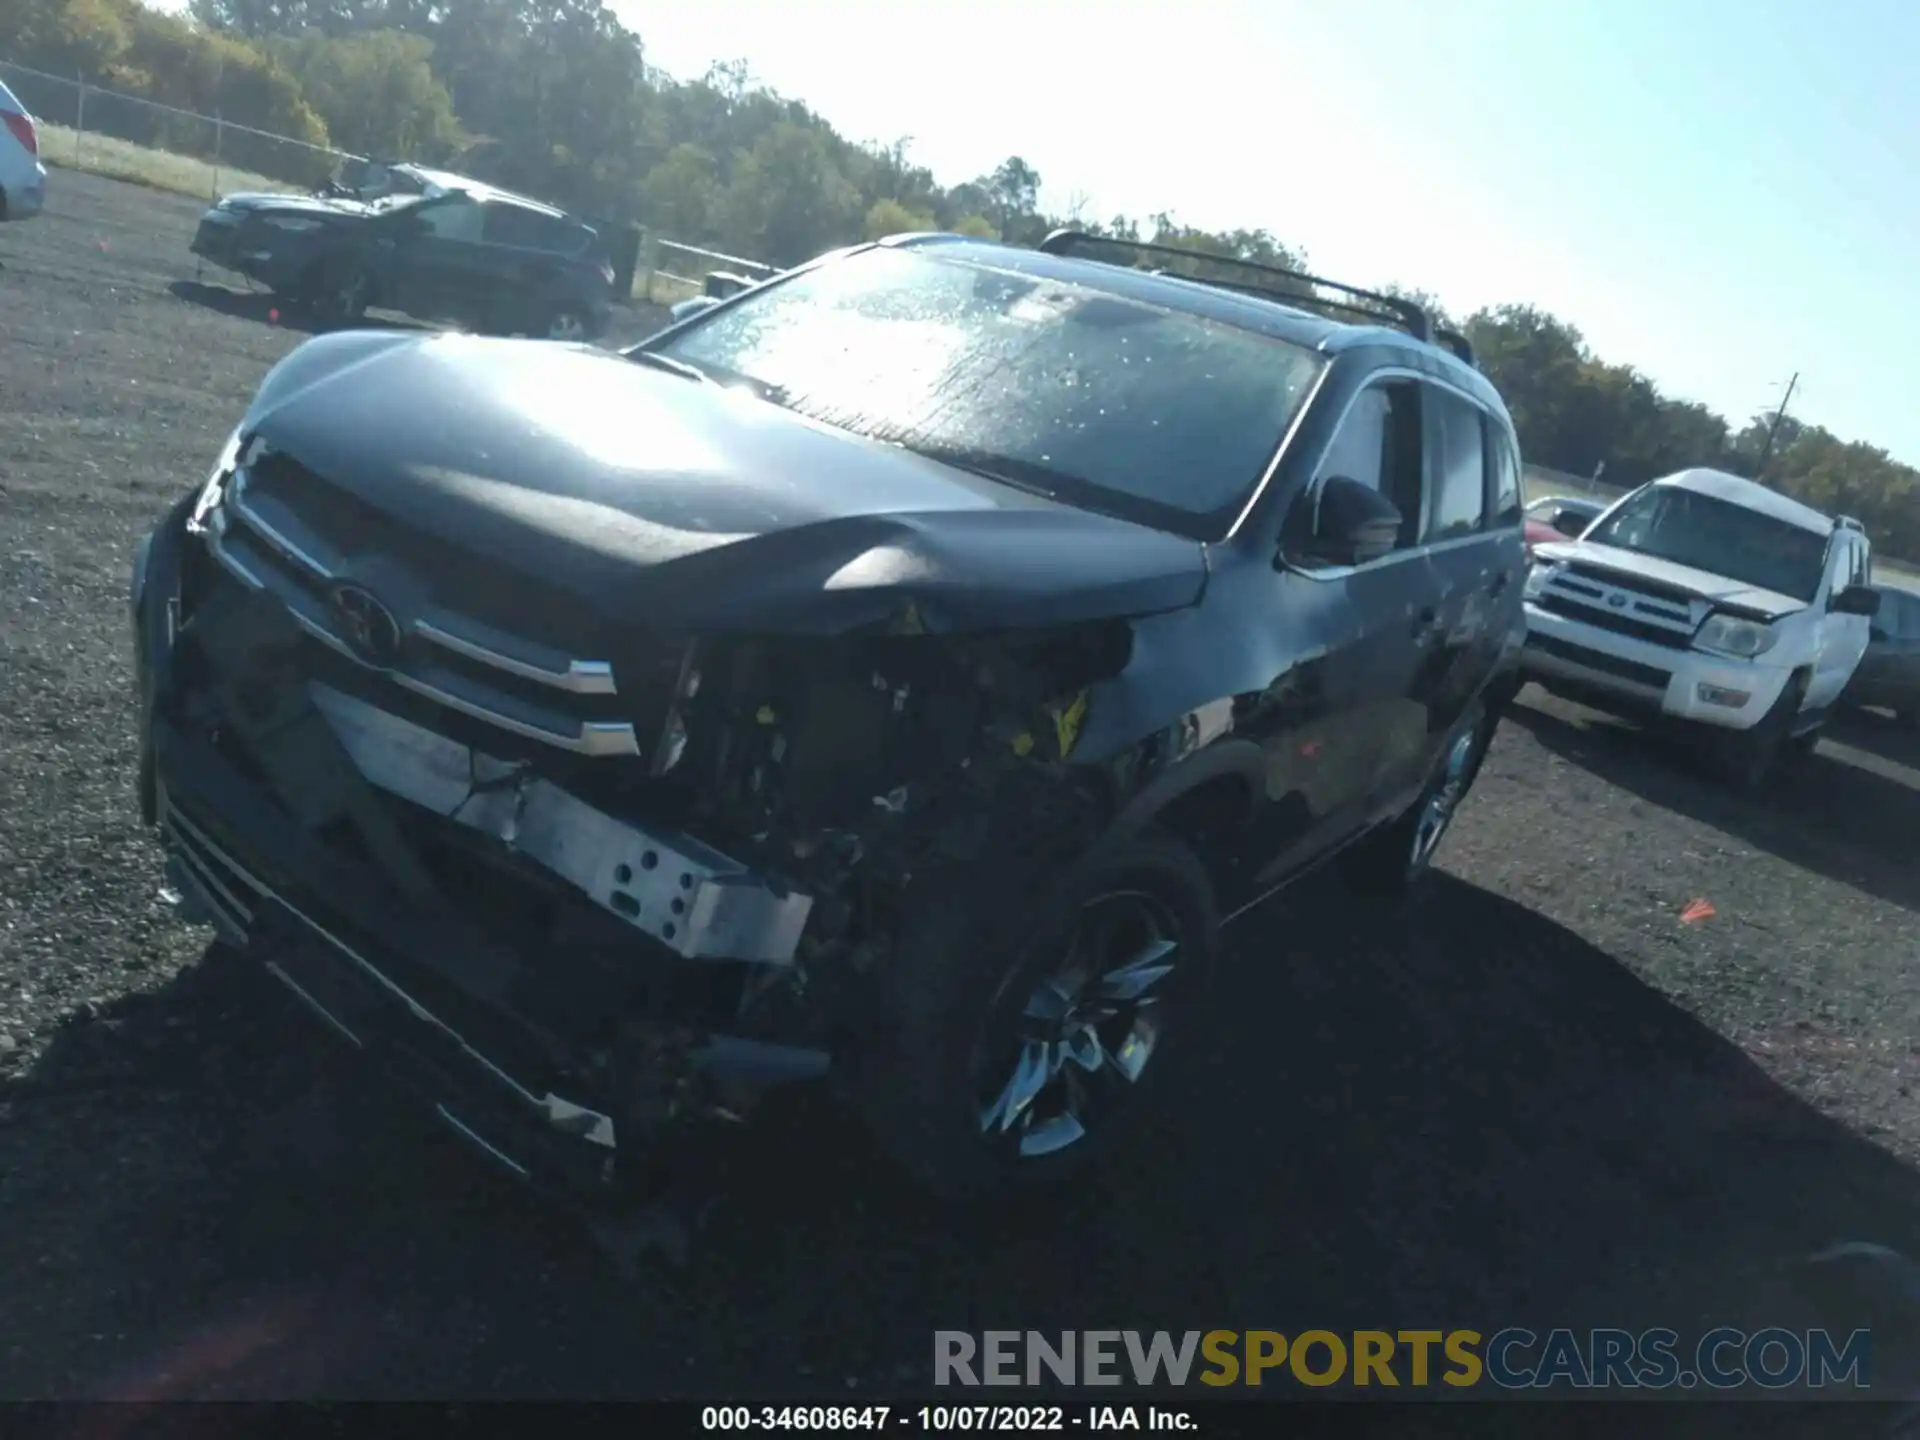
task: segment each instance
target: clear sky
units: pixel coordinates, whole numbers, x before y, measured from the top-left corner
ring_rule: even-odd
[[[745,59],[755,79],[808,104],[853,140],[911,138],[910,154],[951,184],[1019,153],[1041,173],[1047,209],[1085,199],[1089,216],[1164,210],[1203,228],[1264,227],[1306,252],[1318,273],[1359,285],[1392,281],[1429,290],[1459,314],[1499,301],[1533,302],[1578,325],[1602,359],[1637,365],[1671,395],[1706,402],[1737,425],[1778,401],[1789,374],[1802,373],[1792,413],[1920,465],[1920,362],[1920,0],[1190,0],[1190,4],[985,0],[935,6],[890,0],[739,0],[704,12],[685,0],[611,0],[662,70],[694,79],[714,60]]]

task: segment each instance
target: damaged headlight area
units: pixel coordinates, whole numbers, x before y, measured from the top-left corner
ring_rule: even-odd
[[[875,632],[827,639],[735,638],[696,641],[666,737],[673,757],[670,778],[683,788],[697,823],[804,854],[831,833],[865,836],[918,807],[965,793],[982,800],[1008,773],[1070,761],[1088,710],[1088,688],[1125,668],[1133,637],[1124,621],[1058,629],[976,636]]]

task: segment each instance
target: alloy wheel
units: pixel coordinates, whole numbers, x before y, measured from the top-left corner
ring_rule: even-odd
[[[1002,1064],[985,1072],[994,1079],[980,1102],[979,1133],[991,1141],[1010,1142],[1022,1158],[1054,1154],[1080,1141],[1125,1099],[1159,1049],[1162,1033],[1161,995],[1179,957],[1179,928],[1169,908],[1148,893],[1129,891],[1101,895],[1085,903],[1076,916],[1059,960],[1033,992],[1018,1017]]]
[[[1466,728],[1449,747],[1435,781],[1429,792],[1415,826],[1409,863],[1410,871],[1417,874],[1428,867],[1470,785],[1474,762],[1481,742],[1482,726],[1477,723]]]

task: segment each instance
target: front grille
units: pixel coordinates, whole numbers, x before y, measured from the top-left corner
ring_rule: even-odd
[[[358,668],[450,711],[558,749],[586,756],[642,756],[666,724],[665,708],[680,679],[681,651],[655,637],[631,637],[622,647],[619,685],[613,659],[581,657],[561,646],[503,623],[513,610],[553,617],[563,602],[519,575],[504,575],[432,538],[407,531],[338,490],[288,484],[292,462],[276,457],[230,476],[220,503],[206,518],[206,540],[213,556],[243,585],[273,594],[315,640]],[[371,657],[347,633],[333,595],[336,585],[365,578],[379,585],[397,631],[397,644]],[[610,638],[583,621],[581,632],[603,643]]]
[[[1690,647],[1692,631],[1675,629],[1663,624],[1636,619],[1622,609],[1611,609],[1577,602],[1563,595],[1549,591],[1537,602],[1540,608],[1573,620],[1671,649],[1684,650]]]
[[[1688,650],[1709,608],[1707,601],[1660,583],[1575,563],[1558,570],[1535,602],[1541,609],[1575,621],[1672,650]]]

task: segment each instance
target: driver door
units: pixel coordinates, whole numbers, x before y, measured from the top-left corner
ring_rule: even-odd
[[[1850,680],[1869,644],[1871,623],[1867,617],[1836,612],[1831,607],[1834,597],[1854,586],[1869,583],[1868,545],[1864,536],[1856,531],[1836,532],[1817,628],[1815,661],[1805,701],[1806,708],[1822,710],[1832,705]]]
[[[468,288],[465,277],[472,271],[472,253],[479,250],[483,224],[481,204],[465,194],[451,194],[407,211],[400,234],[396,237],[385,303],[419,318],[437,318],[457,313],[457,300]]]

